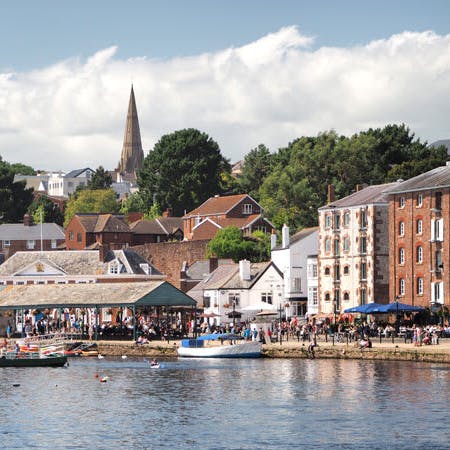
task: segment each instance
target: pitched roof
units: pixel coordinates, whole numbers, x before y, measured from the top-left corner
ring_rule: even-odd
[[[201,205],[197,208],[186,214],[185,217],[201,215],[225,214],[226,213],[244,199],[247,198],[251,198],[246,194],[241,194],[237,195],[223,196],[218,196],[212,197],[207,200]]]
[[[57,266],[68,275],[86,275],[95,276],[108,274],[108,263],[114,259],[118,259],[120,263],[126,267],[129,274],[142,275],[146,272],[141,268],[140,264],[149,264],[152,275],[163,275],[159,271],[146,260],[130,249],[125,250],[112,250],[108,251],[105,262],[100,261],[98,250],[47,251],[41,252],[35,251],[17,252],[0,265],[0,276],[11,276],[26,267],[38,261],[47,263],[52,266]]]
[[[203,280],[209,275],[210,271],[210,260],[197,260],[192,265],[187,268],[186,273],[187,278],[191,280]],[[218,259],[217,263],[218,266],[225,265],[230,265],[235,263],[230,259]]]
[[[250,264],[250,270],[251,280],[242,280],[240,274],[239,270],[220,287],[226,289],[247,289],[251,288],[272,264],[272,261],[267,261],[269,262],[253,263]],[[280,270],[276,269],[278,272]]]
[[[351,194],[350,195],[319,208],[319,211],[334,208],[350,207],[369,204],[380,203],[388,203],[388,197],[387,193],[400,183],[396,182],[393,183],[389,183],[369,186]]]
[[[171,235],[178,230],[183,230],[183,219],[180,217],[163,217],[151,220],[142,219],[130,224],[130,228],[133,233],[138,234],[156,234]]]
[[[41,225],[37,224],[28,226],[21,224],[4,224],[0,225],[0,240],[33,240],[37,241],[41,239],[41,232],[43,240],[58,239],[65,239],[64,229],[55,223],[42,223],[42,232],[41,229]]]
[[[229,217],[217,219],[212,219],[210,218],[206,219],[222,228],[230,226],[235,226],[240,229],[244,229],[259,219],[263,220],[272,226],[269,221],[261,216],[261,214],[254,214],[246,217],[236,218]],[[200,227],[206,223],[205,219],[194,227],[195,230]]]
[[[436,188],[450,187],[450,166],[442,166],[424,173],[398,184],[395,188],[390,190],[390,194],[424,190]]]
[[[83,213],[77,213],[76,216],[86,232],[88,233],[111,232],[129,232],[130,230],[129,226],[126,223],[123,218],[123,216],[119,216],[111,214]]]
[[[124,305],[145,306],[195,306],[195,301],[187,295],[166,281],[160,280],[156,280],[143,283],[132,282],[120,283],[59,284],[0,286],[0,309],[23,308],[72,307],[83,306],[87,307]]]
[[[64,178],[74,178],[78,177],[84,173],[84,172],[88,171],[95,172],[91,169],[89,168],[84,168],[80,169],[76,169],[64,175]]]
[[[308,227],[310,228],[305,228],[295,234],[289,238],[289,246],[304,239],[312,234],[316,232],[318,232],[319,227]],[[272,251],[283,250],[285,250],[281,243],[272,249]]]

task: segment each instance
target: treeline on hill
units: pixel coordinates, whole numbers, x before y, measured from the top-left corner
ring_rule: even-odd
[[[138,180],[139,192],[132,195],[119,206],[110,187],[112,181],[101,165],[97,170],[89,186],[71,196],[67,203],[64,221],[66,225],[75,212],[118,212],[140,211],[150,218],[159,216],[166,208],[171,208],[174,214],[179,216],[193,209],[213,195],[222,194],[248,193],[264,207],[266,215],[279,230],[285,222],[293,232],[317,224],[317,209],[326,203],[327,185],[334,184],[337,199],[353,193],[357,184],[378,184],[401,179],[406,179],[445,164],[447,157],[447,147],[430,147],[416,138],[409,128],[402,124],[367,130],[349,137],[339,135],[333,131],[324,132],[312,137],[300,137],[272,154],[263,143],[245,155],[241,178],[232,178],[230,162],[222,155],[218,144],[206,134],[194,129],[179,130],[162,137],[145,158]],[[27,209],[36,215],[36,208],[45,208],[45,220],[50,219],[49,205],[32,205],[32,192],[25,189],[23,183],[13,183],[14,173],[24,173],[0,159],[0,222],[19,222]],[[19,165],[29,173],[34,169]]]

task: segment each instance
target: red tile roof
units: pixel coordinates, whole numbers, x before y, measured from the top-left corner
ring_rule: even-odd
[[[199,215],[201,216],[219,214],[224,214],[226,213],[244,199],[250,196],[246,194],[241,194],[237,195],[223,196],[218,196],[212,197],[207,200],[201,205],[197,208],[186,214],[184,217],[195,216]]]

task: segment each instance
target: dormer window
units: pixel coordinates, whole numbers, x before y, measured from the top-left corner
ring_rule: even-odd
[[[108,271],[108,273],[111,274],[119,274],[121,271],[122,265],[116,260],[109,262]]]
[[[253,210],[253,205],[251,204],[243,204],[243,211],[242,209],[243,214],[252,214]]]
[[[151,275],[151,268],[149,264],[147,263],[142,263],[141,262],[140,267],[146,275]]]

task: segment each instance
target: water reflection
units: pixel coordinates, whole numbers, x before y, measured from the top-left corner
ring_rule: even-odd
[[[355,360],[166,360],[161,369],[150,369],[145,359],[122,359],[93,360],[81,359],[71,361],[68,369],[1,369],[0,376],[2,387],[0,406],[0,440],[3,448],[215,448],[324,448],[385,448],[395,442],[395,448],[416,448],[426,445],[432,448],[446,448],[450,438],[449,432],[441,424],[446,424],[447,394],[450,384],[450,368],[430,364]],[[101,376],[109,376],[108,383],[98,383]]]

